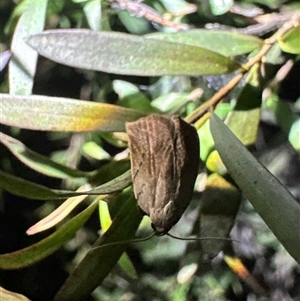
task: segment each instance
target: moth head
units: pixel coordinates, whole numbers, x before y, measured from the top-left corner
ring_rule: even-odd
[[[167,234],[170,229],[171,228],[167,228],[167,229],[163,227],[160,227],[153,224],[155,223],[151,223],[151,225],[153,229],[156,236],[162,236]]]
[[[177,223],[181,216],[183,212],[183,210],[178,210],[178,209],[171,200],[169,203],[162,208],[158,207],[152,208],[150,211],[150,217],[152,224],[151,224],[157,236],[162,236],[168,233],[171,228]]]
[[[149,209],[149,213],[147,213],[140,208],[144,214],[149,216],[151,221],[151,226],[153,229],[156,236],[162,236],[167,234],[174,225],[178,222],[182,215],[185,209],[186,208],[176,206],[173,200],[173,199],[163,206],[159,206],[159,204],[150,208]]]

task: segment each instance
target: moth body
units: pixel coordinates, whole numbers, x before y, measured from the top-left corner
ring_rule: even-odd
[[[184,212],[191,200],[195,181],[198,173],[199,157],[199,139],[195,128],[184,121],[178,116],[167,117],[155,114],[153,114],[133,122],[126,123],[126,129],[129,141],[129,147],[131,154],[131,167],[134,193],[139,206],[144,213],[150,217],[154,229],[157,235],[164,235],[176,224]]]

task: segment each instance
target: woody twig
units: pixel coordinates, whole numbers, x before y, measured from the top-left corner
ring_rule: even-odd
[[[278,31],[269,38],[264,41],[264,44],[260,51],[245,64],[241,68],[239,73],[227,84],[223,87],[211,98],[204,103],[188,116],[184,119],[188,122],[193,123],[195,122],[203,116],[209,111],[217,106],[223,99],[240,81],[243,77],[250,69],[252,67],[257,63],[261,62],[265,56],[278,39],[280,37],[286,33],[289,30],[294,27],[299,25],[300,21],[300,13],[298,12],[293,15],[291,19],[285,23],[283,25]]]
[[[161,25],[164,26],[170,27],[176,30],[186,30],[190,27],[186,24],[175,22],[166,17],[167,16],[162,15],[157,11],[151,7],[143,3],[137,1],[119,0],[109,0],[110,3],[113,8],[121,9],[122,10],[126,10],[131,14],[137,17],[143,17],[150,21]]]

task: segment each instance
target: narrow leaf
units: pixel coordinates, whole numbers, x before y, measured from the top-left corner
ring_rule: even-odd
[[[21,4],[26,6],[26,8],[22,14],[15,29],[11,47],[12,57],[9,66],[9,77],[10,93],[13,94],[27,95],[31,94],[36,67],[38,53],[27,45],[24,38],[31,34],[39,33],[43,30],[46,16],[47,0],[26,0]]]
[[[132,279],[138,279],[138,277],[137,272],[133,263],[130,258],[127,254],[128,253],[123,253],[118,261],[118,263],[122,269],[126,274],[126,275]]]
[[[55,162],[46,157],[39,154],[33,151],[28,148],[20,141],[1,132],[0,133],[0,142],[6,146],[19,160],[29,167],[38,172],[46,175],[50,177],[54,177],[62,179],[78,177],[86,177],[90,174],[74,169],[70,168],[66,166]]]
[[[115,32],[98,32],[80,29],[73,29],[71,30],[51,30],[27,37],[27,43],[42,55],[54,61],[74,67],[119,74],[143,76],[180,75],[201,75],[229,73],[239,68],[239,65],[228,58],[209,50],[202,48],[182,43],[178,43],[163,41],[156,39],[148,39],[142,36],[138,36]]]
[[[248,270],[243,263],[240,258],[231,256],[225,255],[224,260],[232,271],[236,274],[249,286],[250,286],[254,293],[258,295],[267,295],[268,291],[263,287],[261,285],[257,280]]]
[[[174,42],[194,46],[200,47],[216,52],[225,56],[235,56],[251,52],[252,51],[257,48],[259,48],[263,45],[263,41],[256,37],[248,35],[232,32],[221,30],[215,30],[193,29],[193,30],[177,32],[175,33],[166,33],[160,32],[146,35],[147,38],[156,39],[160,39],[164,41]]]
[[[199,232],[198,236],[203,237],[213,237],[228,238],[230,232],[233,226],[236,215],[238,211],[242,196],[239,190],[220,175],[213,173],[207,179],[205,189],[201,197],[199,217]],[[199,242],[203,253],[211,257],[216,256],[222,249],[224,247],[225,241],[219,240],[204,240]]]
[[[108,230],[112,223],[108,205],[106,201],[100,201],[99,204],[99,214],[102,232],[104,233]],[[131,261],[129,257],[126,253],[123,253],[120,258],[118,262],[119,265],[127,275],[133,279],[137,279],[137,273],[132,262]]]
[[[294,259],[300,264],[300,254],[299,250],[300,242],[299,222],[300,210],[300,206],[296,201],[288,190],[280,183],[278,179],[271,174],[262,164],[257,161],[216,115],[212,115],[210,124],[212,133],[215,141],[216,148],[219,152],[224,163],[228,171],[245,196],[250,202],[266,223],[274,234]]]
[[[0,187],[8,191],[13,194],[24,197],[32,199],[43,200],[56,200],[63,199],[67,197],[73,197],[81,195],[93,195],[106,194],[121,190],[127,187],[131,184],[131,175],[130,170],[112,180],[92,189],[88,191],[82,192],[77,192],[65,190],[61,190],[51,189],[45,186],[34,183],[6,173],[0,170]]]
[[[58,229],[58,230],[48,237],[33,245],[24,249],[14,252],[0,255],[0,269],[17,269],[26,267],[35,263],[43,259],[51,254],[57,250],[67,241],[72,238],[75,234],[84,224],[93,212],[97,206],[97,202],[94,202],[87,208]]]
[[[129,121],[133,121],[146,115],[139,111],[108,104],[86,101],[82,101],[74,99],[34,95],[28,96],[21,96],[5,94],[0,94],[0,123],[7,125],[14,126],[27,129],[49,131],[69,131],[73,132],[94,131],[102,131],[106,132],[121,131],[125,131],[125,122]]]
[[[109,153],[104,150],[99,144],[93,141],[91,141],[84,143],[84,145],[82,147],[83,152],[92,158],[96,159],[97,160],[110,160],[111,157]]]
[[[31,301],[28,298],[20,294],[13,292],[7,290],[2,287],[0,287],[0,293],[1,301]]]
[[[86,199],[87,195],[83,195],[79,196],[73,197],[67,199],[67,200],[47,216],[34,225],[29,228],[26,232],[27,235],[32,235],[46,230],[56,225],[60,222],[79,204]],[[81,187],[76,191],[79,192],[83,192],[88,188],[89,190],[90,185],[86,184]]]
[[[61,301],[68,300],[77,301],[85,299],[104,279],[115,265],[126,248],[127,244],[122,242],[126,241],[132,238],[137,229],[142,217],[141,213],[138,209],[136,201],[132,195],[126,202],[114,219],[112,225],[104,235],[94,244],[94,248],[90,251],[67,280],[54,299],[56,301]],[[114,243],[119,242],[119,244]]]
[[[62,199],[66,197],[61,196],[54,191],[49,188],[45,186],[31,182],[15,176],[6,173],[0,170],[0,187],[9,192],[13,194],[27,198],[41,200],[45,200]]]
[[[132,184],[131,171],[129,170],[112,180],[97,187],[96,187],[89,191],[84,192],[89,195],[95,195],[111,193],[117,191],[119,191],[127,187]]]

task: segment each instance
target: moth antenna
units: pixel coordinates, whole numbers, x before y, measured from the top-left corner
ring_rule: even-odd
[[[99,249],[100,248],[110,246],[124,244],[131,243],[142,242],[146,241],[150,239],[157,234],[154,232],[148,236],[144,238],[132,239],[130,240],[118,241],[110,243],[104,244],[100,246],[92,248],[91,250]]]
[[[166,233],[166,235],[172,238],[179,240],[187,241],[191,241],[208,240],[221,240],[225,241],[238,242],[240,243],[240,241],[235,239],[228,238],[216,237],[187,237],[189,238],[175,236],[169,233]]]
[[[152,233],[148,236],[144,238],[136,239],[131,240],[130,242],[143,242],[149,240],[157,234],[154,232]]]

